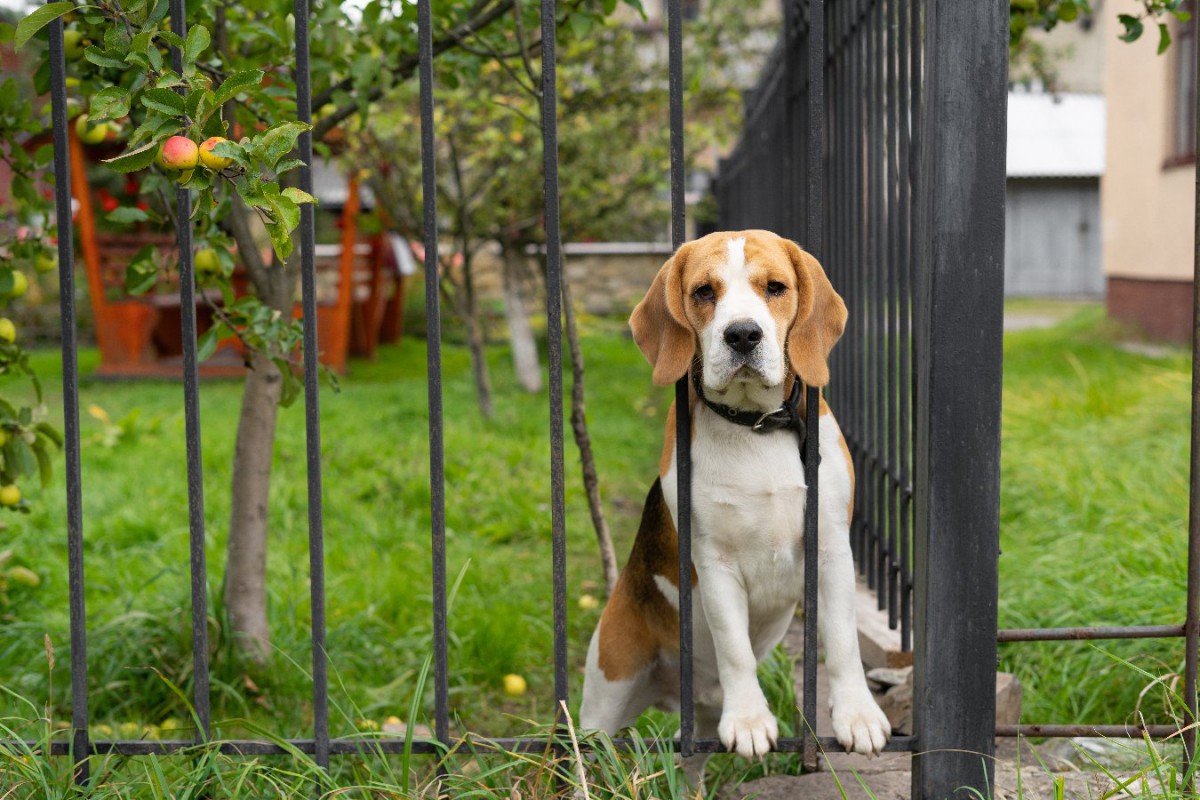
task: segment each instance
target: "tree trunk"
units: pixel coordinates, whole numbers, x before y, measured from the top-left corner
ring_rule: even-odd
[[[270,481],[277,421],[283,377],[267,352],[250,351],[247,358],[250,367],[245,379],[233,462],[229,534],[223,596],[236,649],[246,658],[259,663],[266,661],[270,651],[270,633],[267,619],[266,578]],[[297,279],[298,249],[288,263],[267,267],[260,256],[249,222],[250,211],[235,193],[233,207],[226,220],[227,228],[237,242],[240,256],[261,301],[281,313],[290,314]]]
[[[237,649],[256,663],[265,661],[270,651],[270,634],[267,619],[266,590],[266,567],[269,487],[282,378],[276,364],[264,354],[255,352],[250,355],[251,369],[245,380],[233,467],[230,521],[224,599]]]
[[[529,319],[528,312],[521,295],[520,281],[522,264],[520,254],[505,248],[503,254],[505,268],[503,283],[505,310],[515,373],[520,385],[529,393],[539,392],[542,387],[541,375],[537,343]]]
[[[494,409],[483,334],[477,315],[473,310],[467,310],[463,315],[474,380],[481,411],[484,418],[490,420],[494,415]]]
[[[587,496],[589,509],[600,552],[607,594],[611,596],[619,573],[612,538],[603,511],[599,490],[598,477],[587,425],[585,405],[585,370],[569,285],[565,278],[561,281],[563,301],[563,316],[570,350],[572,367],[571,424],[574,438],[580,453],[583,480]]]

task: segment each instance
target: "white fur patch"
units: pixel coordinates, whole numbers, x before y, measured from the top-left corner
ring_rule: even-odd
[[[670,580],[663,576],[655,574],[653,578],[658,589],[671,606],[677,611],[679,607],[679,593],[677,588]]]
[[[783,335],[760,290],[751,283],[749,269],[745,255],[745,238],[734,238],[727,242],[727,259],[716,272],[722,288],[712,320],[700,333],[705,392],[718,402],[746,410],[760,409],[764,411],[775,410],[782,402],[782,387],[786,364],[782,344]],[[726,331],[733,324],[749,322],[757,323],[762,333],[761,344],[748,355],[736,353],[725,342]]]

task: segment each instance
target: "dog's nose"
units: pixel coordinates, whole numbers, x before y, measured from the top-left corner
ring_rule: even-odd
[[[743,320],[729,324],[724,333],[724,339],[730,348],[739,353],[747,354],[754,350],[761,342],[763,333],[761,327],[755,322],[751,320]]]

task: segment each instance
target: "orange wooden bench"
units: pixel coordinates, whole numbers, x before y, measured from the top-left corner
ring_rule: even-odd
[[[175,236],[168,233],[101,233],[96,229],[96,214],[86,173],[87,155],[71,124],[68,128],[72,170],[72,191],[77,204],[77,228],[95,322],[96,336],[101,358],[97,374],[110,377],[179,377],[182,367],[181,307],[176,275],[166,276],[150,294],[134,297],[125,292],[125,271],[134,254],[149,243],[169,254],[176,249]],[[360,208],[357,179],[349,178],[348,197],[342,213],[341,244],[318,245],[315,255],[318,282],[317,317],[321,364],[344,373],[353,338],[356,354],[373,356],[382,329],[386,340],[398,338],[391,304],[403,293],[397,289],[390,302],[385,296],[389,279],[383,266],[383,236],[359,242],[358,223]],[[229,339],[199,369],[203,377],[236,376],[244,373],[243,355],[236,339]],[[205,332],[212,325],[212,312],[206,298],[197,301],[197,332]],[[219,293],[211,290],[207,298],[219,303]],[[296,319],[303,315],[298,301],[293,312]]]

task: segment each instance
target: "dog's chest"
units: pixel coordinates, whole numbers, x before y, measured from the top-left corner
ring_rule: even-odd
[[[751,595],[759,588],[775,596],[783,586],[795,586],[802,569],[802,542],[806,484],[796,434],[786,431],[758,434],[705,412],[697,413],[692,444],[693,554],[701,573],[709,565],[738,571]],[[674,467],[663,483],[672,515],[678,518]]]

